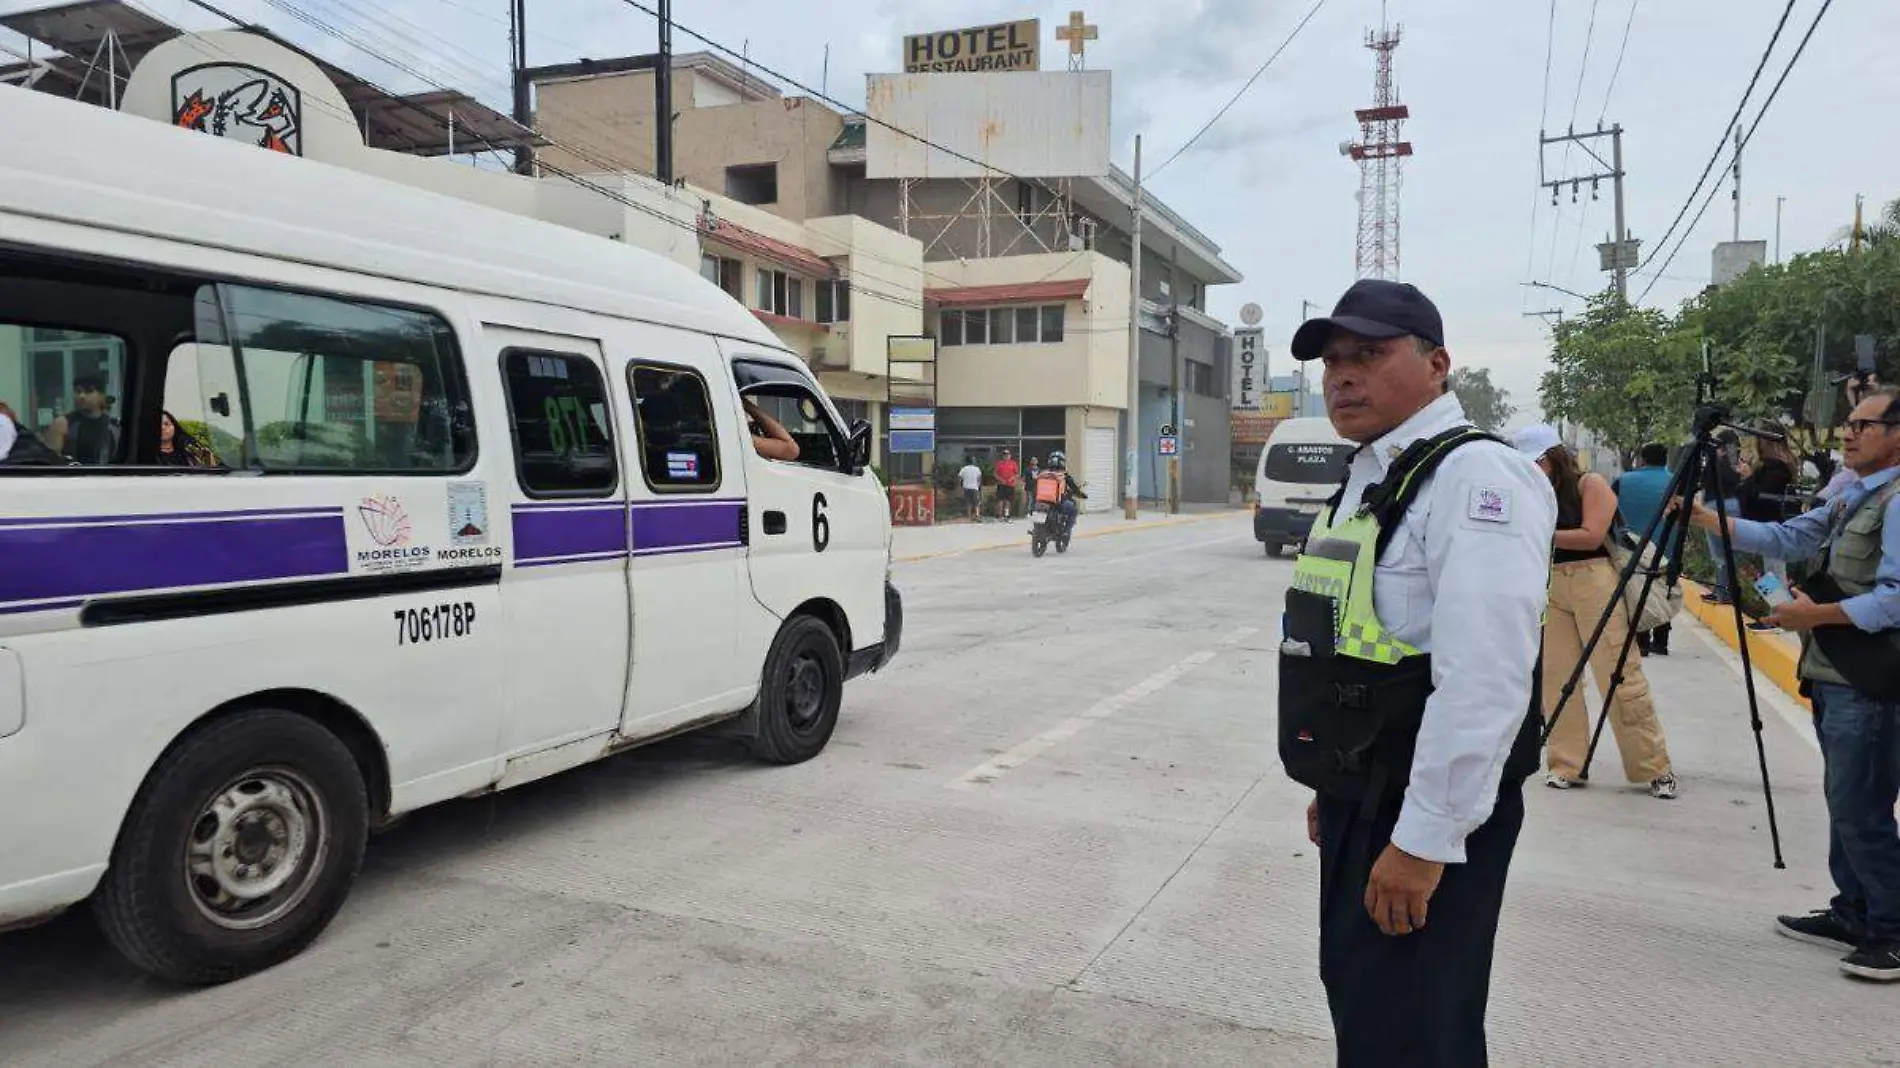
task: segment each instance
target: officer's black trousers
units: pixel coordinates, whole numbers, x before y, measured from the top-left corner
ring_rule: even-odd
[[[1357,804],[1321,798],[1319,809],[1321,844],[1321,976],[1327,991],[1341,1068],[1471,1068],[1488,1063],[1484,1023],[1495,937],[1509,865],[1524,817],[1521,782],[1505,785],[1489,820],[1466,840],[1466,863],[1448,865],[1430,904],[1424,929],[1398,938],[1381,933],[1366,911],[1363,900],[1372,867],[1388,843],[1398,815],[1396,807],[1366,818]]]

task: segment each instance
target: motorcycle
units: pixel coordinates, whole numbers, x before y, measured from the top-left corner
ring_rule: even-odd
[[[1033,507],[1030,517],[1030,527],[1032,555],[1037,558],[1044,556],[1050,544],[1054,544],[1058,553],[1066,553],[1073,537],[1074,520],[1059,503],[1038,502]]]

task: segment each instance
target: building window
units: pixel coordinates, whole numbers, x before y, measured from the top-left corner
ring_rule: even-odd
[[[988,313],[990,324],[990,339],[992,344],[1012,344],[1015,338],[1014,327],[1015,321],[1014,310],[1006,308],[990,309]]]
[[[750,205],[767,205],[776,204],[778,200],[778,176],[776,163],[727,167],[726,172],[726,195],[742,203]]]
[[[612,427],[604,378],[596,365],[585,356],[511,349],[504,352],[503,367],[513,432],[518,479],[530,497],[573,496],[600,496],[612,492],[618,481]]]
[[[1189,394],[1207,397],[1217,397],[1221,395],[1216,384],[1215,368],[1211,365],[1189,360],[1185,363],[1186,390]]]
[[[848,322],[850,318],[850,283],[843,280],[820,280],[814,283],[816,316],[816,321],[822,324]]]
[[[760,268],[756,273],[757,295],[756,307],[762,311],[792,318],[804,318],[803,295],[803,280],[783,272]]]
[[[1061,305],[1052,305],[1041,308],[1041,334],[1039,340],[1043,343],[1061,343],[1064,338],[1065,307]]]
[[[740,282],[742,275],[741,264],[737,260],[715,256],[708,254],[702,254],[701,269],[702,276],[717,285],[723,290],[737,299],[743,300],[743,291]]]
[[[1064,337],[1065,306],[1049,305],[1038,307],[971,309],[946,309],[940,312],[939,343],[942,348],[963,345],[1060,343]]]

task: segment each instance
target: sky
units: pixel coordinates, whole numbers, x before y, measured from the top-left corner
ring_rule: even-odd
[[[1627,224],[1647,256],[1692,193],[1788,3],[1780,0],[1387,0],[1322,0],[1310,22],[1218,124],[1169,166],[1155,170],[1228,101],[1313,8],[1316,0],[1080,0],[1064,5],[1000,0],[673,0],[677,52],[700,50],[689,28],[855,107],[863,103],[865,74],[900,70],[904,34],[1041,17],[1045,70],[1066,62],[1053,30],[1078,5],[1100,36],[1088,46],[1088,67],[1113,72],[1112,158],[1127,170],[1140,134],[1152,191],[1219,245],[1246,281],[1210,290],[1210,312],[1232,324],[1245,302],[1263,306],[1273,374],[1291,369],[1285,347],[1306,300],[1328,307],[1353,280],[1358,170],[1339,150],[1359,134],[1352,113],[1373,99],[1373,57],[1363,40],[1383,17],[1402,28],[1395,79],[1416,154],[1404,167],[1400,277],[1421,287],[1441,308],[1454,365],[1486,367],[1531,419],[1550,344],[1544,310],[1580,311],[1581,300],[1528,282],[1588,293],[1606,286],[1593,249],[1613,224],[1611,185],[1554,206],[1539,183],[1539,132],[1623,124]],[[1900,38],[1900,4],[1885,0],[1834,2],[1743,155],[1741,237],[1774,243],[1778,197],[1783,257],[1829,244],[1851,220],[1857,193],[1874,208],[1900,196],[1900,139],[1884,134],[1900,77],[1890,49]],[[507,109],[507,0],[223,0],[217,5],[399,92],[449,84]],[[620,0],[530,0],[529,61],[534,65],[654,51],[655,19]],[[1630,297],[1669,311],[1708,283],[1712,246],[1733,236],[1733,205],[1726,182],[1673,261],[1666,251],[1631,282]],[[1799,0],[1743,117],[1750,124],[1824,0]],[[151,13],[194,30],[224,23],[187,0],[134,0]],[[1543,148],[1548,178],[1599,169],[1578,149]],[[0,12],[44,6],[44,0],[0,0]],[[299,11],[329,25],[348,41],[297,18]]]

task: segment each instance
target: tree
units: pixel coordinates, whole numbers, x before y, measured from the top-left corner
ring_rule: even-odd
[[[1558,325],[1551,370],[1545,374],[1540,387],[1541,406],[1548,418],[1572,421],[1597,433],[1605,444],[1627,455],[1651,441],[1679,442],[1690,426],[1695,399],[1696,343],[1679,332],[1661,311],[1634,307],[1612,292],[1594,297],[1585,312]]]
[[[1468,418],[1480,429],[1492,432],[1498,431],[1518,411],[1510,401],[1508,390],[1495,385],[1490,377],[1488,368],[1458,368],[1451,371],[1447,385],[1459,399]]]

